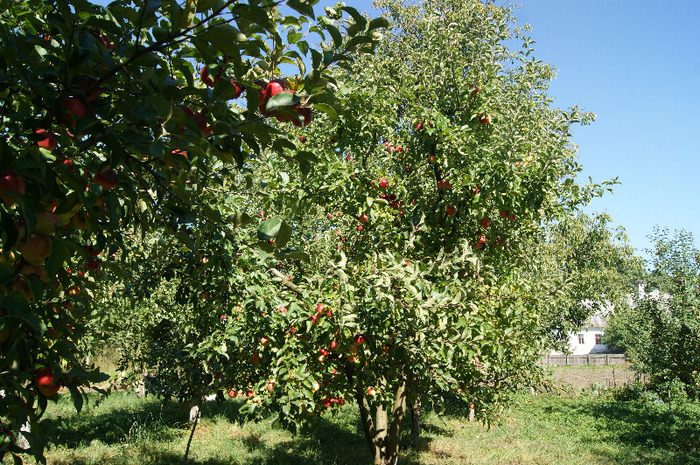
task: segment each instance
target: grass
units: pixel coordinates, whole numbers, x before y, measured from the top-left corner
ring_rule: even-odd
[[[445,415],[426,413],[418,451],[403,451],[400,462],[407,465],[492,464],[689,464],[700,463],[700,406],[691,403],[669,409],[667,404],[637,401],[621,402],[608,395],[597,396],[584,394],[576,396],[525,395],[490,429],[480,424],[468,422],[466,406],[455,401],[448,403]],[[188,411],[174,403],[164,403],[153,398],[139,399],[130,394],[116,393],[97,405],[93,404],[77,416],[66,398],[51,406],[49,415],[54,421],[52,444],[47,451],[48,463],[54,465],[169,464],[181,463],[189,434]],[[265,422],[239,424],[236,420],[235,402],[230,400],[220,404],[211,401],[204,406],[202,423],[197,427],[188,463],[195,465],[354,465],[371,463],[355,410],[348,404],[335,416],[320,419],[306,434],[294,436]]]

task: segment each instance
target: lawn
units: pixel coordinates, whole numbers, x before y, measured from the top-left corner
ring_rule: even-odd
[[[669,406],[657,401],[617,401],[611,395],[584,394],[574,395],[525,395],[490,428],[468,421],[465,406],[456,401],[446,404],[446,414],[439,416],[432,412],[425,414],[419,451],[405,450],[399,463],[414,465],[443,464],[669,464],[700,463],[700,406],[690,404]],[[67,397],[51,407],[49,415],[53,420],[55,434],[47,454],[48,464],[104,465],[113,464],[152,465],[181,463],[189,435],[188,414],[186,409],[174,403],[164,403],[152,397],[141,399],[132,394],[116,393],[95,405],[95,400],[79,415],[75,414]],[[324,417],[304,434],[295,436],[266,422],[240,424],[236,419],[236,401],[228,400],[220,404],[211,401],[204,406],[202,423],[196,429],[188,463],[203,465],[231,465],[314,464],[353,465],[370,463],[356,411],[348,404],[336,415]]]

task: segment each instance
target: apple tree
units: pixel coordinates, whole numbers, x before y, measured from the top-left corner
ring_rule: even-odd
[[[634,249],[628,244],[624,230],[620,227],[613,230],[609,224],[613,221],[608,214],[589,215],[581,213],[574,216],[569,216],[547,226],[544,237],[534,238],[526,269],[532,278],[544,283],[549,282],[550,292],[537,301],[544,336],[548,335],[559,350],[566,350],[568,334],[579,329],[592,314],[606,312],[612,308],[617,312],[628,305],[628,296],[637,290],[637,282],[645,276],[642,259],[634,254]]]
[[[699,378],[697,369],[700,353],[700,252],[695,245],[692,233],[682,230],[671,232],[667,229],[656,228],[650,237],[654,243],[650,262],[651,270],[646,278],[639,281],[642,285],[639,293],[633,294],[633,305],[615,314],[606,330],[605,340],[607,344],[624,349],[638,372],[648,375],[650,388],[669,401],[677,397],[696,400],[700,397]]]
[[[42,461],[47,421],[39,421],[49,398],[55,398],[57,387],[68,387],[78,410],[83,402],[79,387],[105,379],[98,371],[85,366],[76,349],[90,322],[109,315],[109,307],[91,307],[92,298],[107,275],[127,275],[129,244],[153,232],[176,240],[196,256],[199,234],[221,237],[222,246],[215,252],[223,254],[226,247],[256,248],[255,242],[237,236],[235,229],[239,221],[257,221],[244,213],[246,205],[235,206],[238,198],[225,192],[230,174],[245,180],[247,159],[273,153],[293,157],[297,146],[287,133],[290,128],[308,126],[319,112],[333,113],[334,100],[329,69],[348,60],[352,53],[371,50],[383,20],[367,22],[350,7],[339,7],[335,14],[351,14],[342,31],[330,19],[313,14],[312,1],[290,0],[286,2],[214,0],[161,1],[115,1],[104,7],[82,0],[51,1],[3,1],[0,26],[0,94],[2,101],[0,124],[0,303],[0,459],[9,453],[19,462],[20,447],[13,441],[22,425],[29,421],[32,431],[25,433],[34,456]],[[319,51],[313,43],[330,37],[337,40]],[[281,66],[298,74],[282,80]],[[232,203],[222,211],[222,196]]]
[[[532,239],[542,236],[544,224],[563,218],[603,190],[606,184],[579,186],[574,178],[580,169],[569,134],[574,123],[588,123],[594,116],[576,109],[554,109],[546,90],[554,74],[551,67],[532,57],[531,41],[515,26],[511,10],[490,3],[437,0],[418,3],[378,2],[392,27],[373,55],[364,56],[334,73],[339,104],[336,118],[321,116],[299,136],[302,178],[288,179],[274,167],[275,157],[250,161],[270,166],[269,182],[283,183],[289,192],[269,198],[269,215],[294,225],[283,244],[308,254],[308,260],[299,262],[300,280],[284,295],[251,298],[244,306],[262,313],[254,326],[259,352],[249,362],[252,378],[260,380],[248,403],[251,412],[277,413],[281,422],[293,426],[316,414],[351,401],[358,405],[368,446],[375,464],[396,463],[405,414],[427,400],[439,404],[443,392],[459,393],[487,420],[515,391],[539,378],[536,360],[550,343],[536,302],[551,293],[550,281],[525,270]],[[512,51],[506,46],[520,39],[524,48]]]

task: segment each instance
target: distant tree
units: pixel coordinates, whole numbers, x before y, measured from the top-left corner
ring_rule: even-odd
[[[538,303],[539,313],[543,321],[541,328],[549,337],[554,348],[565,350],[568,332],[578,330],[594,314],[613,307],[619,310],[627,305],[627,296],[636,289],[637,282],[645,273],[642,259],[634,254],[634,249],[629,245],[623,227],[612,228],[610,215],[598,213],[593,216],[581,213],[550,224],[542,237],[534,241],[532,252],[528,258],[527,271],[549,285],[550,291]]]
[[[694,399],[700,398],[700,378],[698,371],[700,356],[700,253],[695,246],[692,233],[680,229],[671,234],[668,229],[656,228],[650,237],[654,243],[652,262],[653,269],[645,283],[646,291],[635,297],[633,306],[616,314],[608,326],[605,339],[606,343],[625,349],[638,372],[649,375],[650,386],[669,399],[680,393]]]

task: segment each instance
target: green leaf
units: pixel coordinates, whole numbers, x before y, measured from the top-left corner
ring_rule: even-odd
[[[266,110],[268,111],[272,111],[280,107],[285,107],[293,105],[298,103],[301,101],[301,97],[295,93],[291,92],[280,92],[269,99],[267,103]]]
[[[243,42],[247,41],[247,36],[235,27],[229,24],[219,24],[199,34],[198,37],[210,43],[219,49],[223,53],[227,55],[233,55],[238,53],[239,46],[238,42]]]
[[[332,120],[336,120],[337,118],[337,113],[335,109],[331,106],[327,104],[323,103],[320,103],[313,105],[313,109],[320,112],[324,113],[329,116]]]
[[[313,7],[319,0],[287,0],[287,6],[288,6],[301,14],[309,17],[315,19]]]

